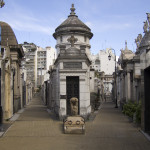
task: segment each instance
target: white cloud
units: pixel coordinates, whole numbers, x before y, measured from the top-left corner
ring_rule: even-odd
[[[46,34],[50,34],[49,35],[53,33],[54,29],[55,28],[50,27],[47,22],[45,23],[38,18],[36,18],[33,14],[29,12],[17,11],[17,9],[14,10],[16,11],[12,11],[10,15],[10,12],[3,12],[1,16],[1,20],[3,20],[3,21],[8,23],[13,29],[20,31],[34,32],[38,32]]]
[[[53,32],[54,29],[47,26],[43,26],[39,24],[38,24],[35,22],[31,22],[17,21],[13,21],[9,23],[13,29],[20,31],[24,31],[35,32],[40,32],[45,33],[49,35]]]

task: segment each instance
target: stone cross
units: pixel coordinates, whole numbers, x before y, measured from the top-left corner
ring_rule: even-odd
[[[78,41],[77,37],[76,39],[72,34],[71,37],[66,40],[71,43],[71,47],[74,47],[74,43]]]

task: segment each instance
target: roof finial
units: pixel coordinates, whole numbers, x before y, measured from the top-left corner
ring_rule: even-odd
[[[127,47],[127,41],[125,39],[125,50],[129,49]]]
[[[72,8],[70,8],[71,12],[70,15],[75,15],[75,14],[74,10],[75,12],[74,4],[72,4]]]

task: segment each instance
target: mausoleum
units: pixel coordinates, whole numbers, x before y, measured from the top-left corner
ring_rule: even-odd
[[[73,3],[72,5],[71,12],[67,19],[60,25],[56,28],[55,32],[53,35],[57,42],[56,46],[57,52],[57,58],[55,61],[54,66],[51,66],[50,71],[50,78],[49,85],[50,89],[48,106],[52,110],[58,115],[60,119],[64,118],[66,116],[71,115],[71,109],[70,100],[73,96],[74,97],[78,98],[78,115],[84,116],[86,119],[91,112],[90,95],[90,84],[95,82],[90,82],[90,80],[92,80],[90,72],[90,68],[91,62],[89,58],[90,54],[90,39],[92,38],[93,34],[90,28],[81,21],[75,13],[75,9]]]

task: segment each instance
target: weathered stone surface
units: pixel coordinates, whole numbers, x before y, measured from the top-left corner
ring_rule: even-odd
[[[78,115],[78,99],[75,97],[74,97],[70,99],[71,108],[71,112],[72,116],[74,116]]]
[[[18,45],[18,43],[15,35],[12,29],[7,23],[0,21],[0,25],[2,30],[1,37],[1,45],[3,46],[14,45]]]
[[[69,116],[71,117],[67,117],[64,121],[64,133],[67,134],[73,134],[71,133],[76,134],[84,134],[85,132],[85,121],[83,117],[77,116]]]

